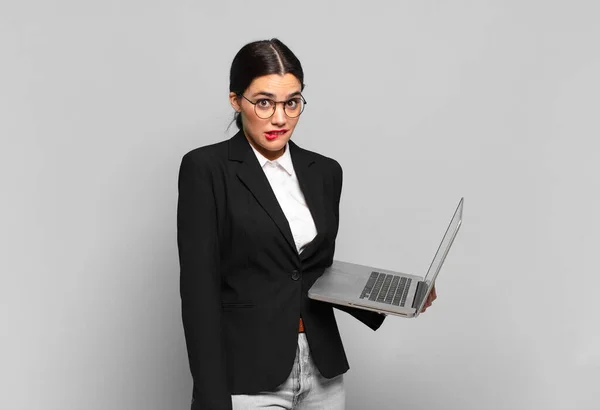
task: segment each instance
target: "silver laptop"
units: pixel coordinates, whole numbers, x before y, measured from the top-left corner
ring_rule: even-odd
[[[387,314],[411,318],[418,316],[429,294],[461,224],[464,198],[461,199],[425,277],[418,276],[339,261],[335,261],[314,284],[308,292],[308,296],[312,299],[374,311]]]

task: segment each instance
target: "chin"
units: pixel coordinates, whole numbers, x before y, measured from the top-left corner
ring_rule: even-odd
[[[272,141],[264,140],[266,141],[265,148],[271,151],[278,151],[282,149],[287,145],[288,139],[282,140],[277,139],[279,140]]]

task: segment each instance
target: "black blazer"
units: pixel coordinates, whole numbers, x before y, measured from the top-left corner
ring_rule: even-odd
[[[190,367],[194,383],[192,409],[232,409],[231,394],[247,394],[273,389],[285,381],[291,371],[296,354],[299,317],[303,318],[307,338],[315,364],[325,378],[331,378],[347,371],[349,367],[331,305],[308,299],[307,290],[332,262],[339,220],[339,205],[342,183],[342,169],[335,160],[300,148],[290,140],[289,145],[294,168],[318,232],[314,240],[298,255],[288,222],[252,149],[242,131],[229,140],[196,149],[184,156],[180,167],[177,223],[180,266],[180,291],[182,302],[182,316]],[[368,311],[340,307],[375,330],[383,323],[384,316]]]

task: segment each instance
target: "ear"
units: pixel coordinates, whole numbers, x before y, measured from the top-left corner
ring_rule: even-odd
[[[239,97],[236,93],[232,92],[231,91],[229,95],[230,103],[231,105],[236,112],[241,112],[240,98]]]

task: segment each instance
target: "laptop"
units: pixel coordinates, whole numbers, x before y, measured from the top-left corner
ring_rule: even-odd
[[[417,318],[432,288],[462,222],[462,217],[464,198],[461,198],[448,227],[437,250],[427,273],[424,278],[414,275],[334,260],[332,264],[314,284],[310,289],[308,293],[309,298],[330,303],[354,307],[381,313],[409,318]]]

